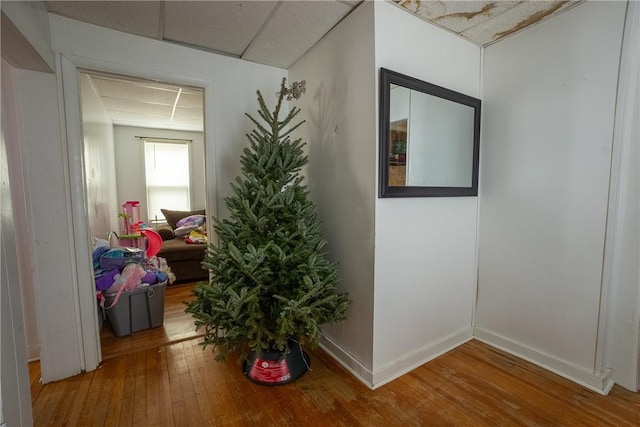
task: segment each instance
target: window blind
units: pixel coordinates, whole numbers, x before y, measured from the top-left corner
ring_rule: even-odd
[[[164,219],[160,209],[183,210],[190,210],[190,146],[186,140],[176,140],[144,138],[145,167],[148,219]]]

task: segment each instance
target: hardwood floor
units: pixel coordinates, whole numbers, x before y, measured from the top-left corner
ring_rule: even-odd
[[[181,341],[201,336],[202,332],[196,332],[191,315],[184,313],[184,302],[192,300],[191,291],[195,283],[173,284],[166,287],[165,296],[164,319],[163,325],[159,327],[136,332],[122,337],[116,337],[110,329],[108,322],[101,328],[101,340],[103,360],[137,351],[157,348],[167,344]]]
[[[29,364],[35,425],[104,426],[170,426],[174,425],[197,426],[464,426],[640,426],[640,395],[615,386],[608,397],[601,396],[536,366],[476,341],[469,342],[397,379],[373,391],[363,385],[320,349],[310,352],[312,370],[291,384],[275,387],[262,386],[251,383],[242,374],[240,365],[232,359],[218,364],[209,348],[204,352],[194,339],[111,358],[105,361],[98,370],[46,385],[39,384],[39,365]]]

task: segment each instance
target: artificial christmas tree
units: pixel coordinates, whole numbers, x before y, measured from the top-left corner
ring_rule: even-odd
[[[229,351],[240,350],[245,363],[245,373],[254,381],[266,384],[286,383],[303,374],[308,366],[291,366],[292,362],[285,357],[305,356],[300,346],[301,341],[316,346],[322,334],[321,325],[344,320],[349,301],[347,295],[336,293],[337,277],[336,267],[322,250],[326,242],[322,236],[314,205],[308,198],[308,191],[300,174],[301,169],[308,161],[301,139],[291,140],[290,133],[305,122],[290,125],[301,109],[293,107],[282,121],[279,117],[285,100],[298,99],[305,90],[304,80],[287,87],[283,78],[274,111],[270,112],[258,90],[259,113],[262,123],[247,114],[257,127],[248,136],[250,144],[241,157],[242,174],[232,186],[233,195],[225,199],[230,215],[228,219],[214,220],[214,228],[219,238],[219,245],[210,244],[203,265],[212,272],[210,283],[199,283],[193,290],[195,300],[187,305],[186,311],[194,316],[196,329],[205,328],[202,344],[205,348],[210,345],[220,351],[216,360],[223,360]],[[292,363],[309,365],[306,358]]]

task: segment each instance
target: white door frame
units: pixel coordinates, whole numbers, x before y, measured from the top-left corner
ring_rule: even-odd
[[[63,108],[66,127],[67,159],[71,214],[73,227],[69,227],[73,231],[72,248],[72,264],[71,274],[75,277],[77,286],[75,290],[78,307],[76,319],[76,328],[83,353],[80,358],[81,370],[86,371],[94,370],[101,361],[101,350],[96,312],[95,293],[90,285],[93,281],[90,241],[86,195],[86,184],[84,169],[84,149],[77,67],[61,54],[60,62],[63,93]]]
[[[92,263],[86,197],[86,185],[84,169],[84,148],[78,74],[79,69],[88,69],[135,77],[200,87],[204,89],[204,97],[205,111],[213,106],[212,80],[203,79],[146,69],[63,53],[58,56],[58,86],[63,99],[62,108],[64,120],[63,127],[66,131],[66,144],[68,160],[70,203],[73,226],[69,228],[73,231],[72,245],[75,264],[71,273],[76,284],[75,289],[78,306],[77,324],[78,338],[84,353],[80,356],[82,371],[90,371],[97,368],[101,360],[100,337],[96,312],[95,294],[92,287],[85,284],[93,282]],[[215,214],[217,206],[215,195],[215,178],[214,166],[205,161],[206,197],[206,207],[208,211]],[[205,114],[205,159],[207,147],[211,147],[211,132],[207,133],[207,129],[211,129],[212,123],[207,123],[207,114]]]
[[[638,106],[640,98],[640,3],[628,1],[621,55],[613,143],[608,216],[604,255],[603,286],[601,306],[603,313],[599,327],[598,354],[597,366],[612,369],[615,383],[636,392],[640,387],[640,273],[637,269],[640,235],[638,180],[638,167],[640,160],[637,135],[639,125]]]

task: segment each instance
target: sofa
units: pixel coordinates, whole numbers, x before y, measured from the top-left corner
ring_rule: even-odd
[[[176,277],[175,283],[195,281],[204,281],[208,280],[208,271],[201,266],[206,252],[207,244],[201,243],[187,243],[186,239],[176,235],[175,231],[178,229],[178,223],[181,219],[189,217],[193,215],[205,215],[205,210],[187,211],[181,211],[161,209],[168,224],[159,227],[158,232],[162,238],[162,246],[157,256],[166,259],[167,263]]]

